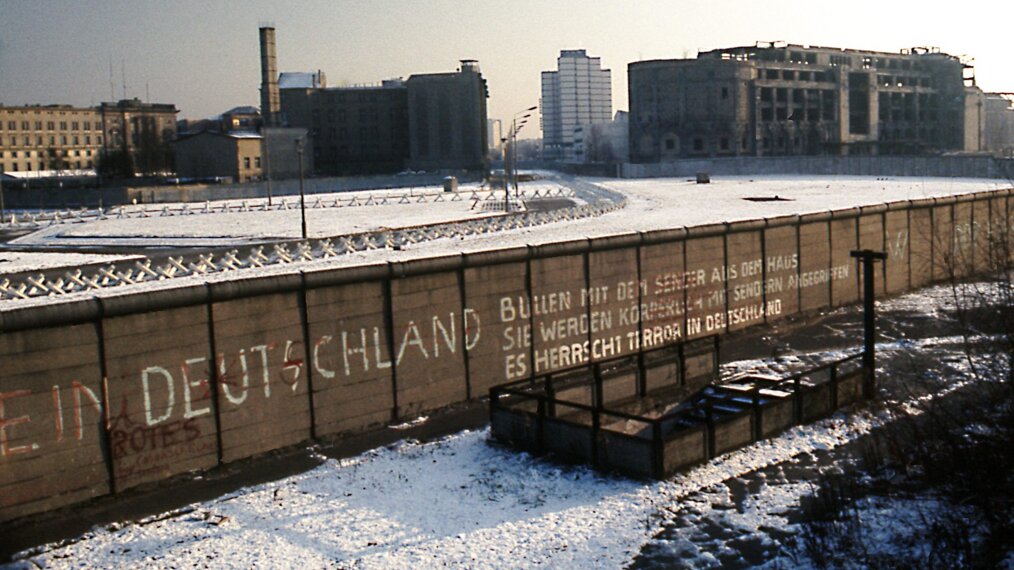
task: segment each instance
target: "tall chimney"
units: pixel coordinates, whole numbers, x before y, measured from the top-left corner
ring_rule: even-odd
[[[262,78],[261,93],[261,111],[263,124],[268,127],[278,126],[280,109],[280,98],[278,86],[278,78],[276,52],[275,31],[274,27],[260,27],[260,45]]]

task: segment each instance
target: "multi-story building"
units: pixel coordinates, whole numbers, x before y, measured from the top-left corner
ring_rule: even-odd
[[[181,136],[174,144],[176,163],[176,171],[181,178],[201,179],[214,177],[225,178],[239,183],[260,180],[263,174],[262,155],[262,135],[252,132],[219,132],[210,130],[194,134]]]
[[[94,168],[104,147],[103,121],[100,110],[95,108],[81,108],[63,105],[8,107],[0,106],[0,172],[56,172],[70,170],[85,170]]]
[[[502,147],[504,143],[505,134],[502,129],[502,121],[499,119],[487,119],[487,147],[490,153],[498,157],[502,157]]]
[[[562,50],[557,61],[557,71],[542,71],[541,116],[544,158],[553,160],[582,161],[575,153],[575,130],[585,125],[610,121],[612,113],[611,94],[611,70],[601,68],[600,57],[590,57],[583,50]]]
[[[941,151],[976,151],[980,149],[978,129],[982,119],[970,102],[981,96],[968,67],[957,58],[930,48],[914,48],[892,53],[780,44],[759,43],[755,46],[714,50],[698,54],[697,59],[655,60],[628,64],[630,112],[630,161],[651,162],[675,158],[708,156],[830,154],[905,154]]]
[[[987,93],[984,102],[984,119],[985,127],[983,135],[983,149],[997,156],[1008,157],[1014,157],[1014,93]]]
[[[283,73],[276,77],[275,29],[266,27],[261,29],[262,105],[273,109],[264,116],[264,125],[306,129],[314,167],[317,173],[336,175],[396,172],[406,167],[442,170],[483,170],[486,166],[486,108],[487,88],[476,61],[463,60],[457,73],[412,75],[407,81],[396,79],[384,81],[379,85],[329,88],[323,73]],[[277,112],[273,110],[275,100],[279,102]]]
[[[378,86],[333,88],[288,86],[283,82],[280,90],[282,115],[287,126],[307,129],[310,139],[307,151],[312,152],[314,167],[318,173],[331,175],[366,174],[398,171],[404,168],[404,163],[409,151],[409,137],[407,121],[408,97],[404,83],[398,80],[389,80]]]
[[[395,172],[408,168],[428,170],[454,169],[481,170],[485,167],[486,149],[486,85],[474,62],[463,62],[461,70],[454,73],[412,75],[406,82],[399,79],[385,80],[380,85],[343,87],[318,87],[304,81],[280,81],[281,115],[285,126],[307,128],[311,141],[313,162],[318,173],[332,175],[365,174]]]
[[[462,60],[458,72],[411,75],[406,83],[408,100],[408,125],[410,148],[408,164],[410,168],[428,170],[454,170],[485,171],[487,167],[487,116],[486,99],[488,95],[486,81],[482,76],[477,62],[473,60]]]
[[[179,112],[173,104],[159,104],[145,103],[136,98],[121,100],[115,103],[103,103],[99,106],[105,142],[104,154],[107,158],[125,161],[131,172],[149,175],[165,173],[172,170],[172,150],[170,144],[176,138],[177,132],[176,114]]]

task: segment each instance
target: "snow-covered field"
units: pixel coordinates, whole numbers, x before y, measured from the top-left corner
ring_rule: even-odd
[[[192,285],[197,282],[272,275],[314,268],[325,269],[454,254],[697,225],[825,211],[833,209],[978,192],[1008,187],[1008,182],[988,179],[766,176],[715,178],[707,186],[680,179],[580,179],[623,194],[625,206],[603,215],[464,237],[432,239],[405,245],[400,250],[380,249],[361,251],[320,260],[271,265],[220,274],[186,277],[165,281],[150,281],[87,294],[126,294],[132,291],[162,289]],[[140,245],[158,247],[189,245],[230,246],[271,238],[294,238],[299,234],[299,209],[260,211],[258,201],[246,201],[250,211],[222,213],[163,216],[154,212],[150,217],[122,219],[115,217],[48,226],[14,241],[20,245]],[[389,200],[387,205],[308,209],[308,232],[315,236],[337,236],[362,231],[462,220],[491,215],[467,200],[434,202]],[[529,197],[537,191],[559,190],[567,181],[548,178],[522,184]],[[341,193],[346,201],[356,196],[362,202],[385,195],[402,196],[406,189]],[[41,252],[38,260],[21,253],[21,266],[52,267],[51,254]],[[17,302],[19,306],[54,302],[52,298],[42,297]],[[775,198],[779,201],[754,202],[745,198]],[[436,189],[418,189],[432,194]],[[59,299],[73,299],[74,293]],[[1,266],[0,271],[15,271]]]
[[[266,199],[232,200],[192,205],[181,215],[181,204],[127,206],[110,210],[105,218],[92,218],[85,221],[50,225],[11,242],[20,245],[60,245],[83,246],[108,245],[151,246],[222,246],[282,239],[298,239],[301,234],[301,214],[298,197],[274,198],[272,208],[267,208]],[[482,201],[476,202],[472,195],[482,198],[489,196],[489,190],[480,191],[479,184],[462,184],[457,195],[443,193],[439,187],[375,190],[311,195],[306,198],[307,236],[316,238],[479,218],[494,214],[484,210]],[[560,186],[550,182],[536,181],[525,184],[528,193],[560,190]],[[228,212],[216,211],[224,207],[231,208]]]
[[[599,474],[583,467],[566,467],[490,444],[488,431],[465,431],[428,443],[408,441],[349,459],[329,459],[310,471],[147,519],[100,528],[68,543],[45,546],[22,556],[21,567],[267,567],[278,566],[382,568],[429,567],[506,568],[547,567],[570,568],[615,568],[627,566],[643,551],[663,560],[662,568],[677,563],[696,568],[757,564],[770,568],[807,566],[792,537],[797,531],[790,509],[813,487],[792,470],[815,456],[852,442],[888,420],[856,408],[725,455],[663,482],[641,482]],[[883,344],[879,350],[887,378],[894,359],[919,349],[944,362],[941,392],[962,385],[961,359],[947,358],[961,350],[950,338],[899,338]],[[870,500],[867,515],[877,517],[886,541],[912,530],[901,523],[925,504]],[[948,300],[947,291],[939,287],[880,304],[880,313],[920,311],[934,316]],[[778,370],[781,362],[835,358],[840,350],[814,355],[785,355],[773,361],[749,360],[725,366],[728,371],[749,369]],[[751,562],[749,553],[762,557]]]
[[[717,177],[707,186],[679,179],[642,179],[636,180],[584,179],[627,196],[627,207],[596,218],[508,231],[495,235],[472,237],[465,241],[444,239],[411,245],[407,256],[434,255],[555,241],[814,212],[890,202],[962,194],[1007,187],[1009,183],[994,180],[941,178],[805,177]],[[299,209],[258,211],[258,201],[247,201],[252,211],[224,213],[164,216],[154,213],[147,218],[107,219],[49,226],[13,241],[21,245],[87,244],[186,245],[227,245],[271,238],[299,238],[300,218]],[[308,234],[315,237],[332,236],[381,229],[462,220],[491,215],[474,206],[471,200],[400,203],[392,198],[386,205],[307,209]],[[369,196],[393,198],[407,193],[402,189],[313,196],[311,203],[319,199],[328,204],[337,195],[346,200],[355,195],[364,202]],[[550,179],[521,183],[528,195],[549,189],[560,189],[560,185]],[[405,253],[377,250],[355,263],[378,261],[391,257],[406,257]],[[778,196],[781,201],[751,202],[744,198]],[[462,191],[470,194],[471,187],[464,185]],[[431,193],[436,189],[419,189]]]
[[[99,263],[109,263],[142,257],[135,256],[91,254],[47,252],[0,251],[0,275],[18,272],[36,271],[45,269]]]

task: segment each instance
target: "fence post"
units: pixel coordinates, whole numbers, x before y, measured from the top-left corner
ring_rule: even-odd
[[[705,406],[706,434],[706,459],[711,459],[715,457],[715,428],[713,415],[712,404],[710,401],[706,401]]]
[[[546,412],[546,399],[542,396],[537,396],[537,408],[536,447],[535,451],[536,455],[541,455],[544,451],[545,447],[544,442],[544,427]]]
[[[875,292],[874,273],[874,262],[878,260],[886,262],[886,253],[867,250],[852,250],[850,255],[860,260],[863,266],[864,291],[863,295],[864,311],[863,393],[864,400],[876,397],[875,356],[875,346],[876,340],[874,296]]]
[[[833,364],[830,369],[830,376],[831,392],[830,399],[832,412],[838,409],[838,389],[837,364]]]
[[[656,419],[652,424],[652,444],[653,454],[652,459],[655,478],[660,479],[665,478],[664,465],[664,446],[661,431],[661,419]]]
[[[753,432],[752,437],[752,441],[755,442],[761,439],[763,431],[759,392],[760,390],[760,385],[755,383],[752,392],[752,416],[753,414],[752,428]]]
[[[793,413],[794,425],[798,425],[802,423],[802,401],[801,378],[797,375],[793,380],[794,390],[793,401],[794,399]]]

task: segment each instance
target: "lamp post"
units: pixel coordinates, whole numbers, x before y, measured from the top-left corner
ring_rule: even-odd
[[[518,195],[517,172],[518,166],[516,142],[518,130],[526,124],[526,120],[531,116],[531,113],[538,109],[538,105],[536,105],[518,112],[513,115],[511,124],[512,124],[508,137],[513,140],[511,144],[513,153],[514,180],[515,194]],[[520,127],[518,123],[519,117],[521,120]]]
[[[505,195],[505,213],[509,212],[509,184],[508,180],[509,156],[508,151],[509,149],[507,144],[509,139],[506,136],[501,138],[504,165],[503,174],[503,180]]]
[[[307,227],[305,209],[304,180],[303,155],[304,149],[304,142],[302,137],[296,139],[295,143],[299,162],[299,186],[300,198],[301,220],[301,233],[303,241],[307,239]]]

